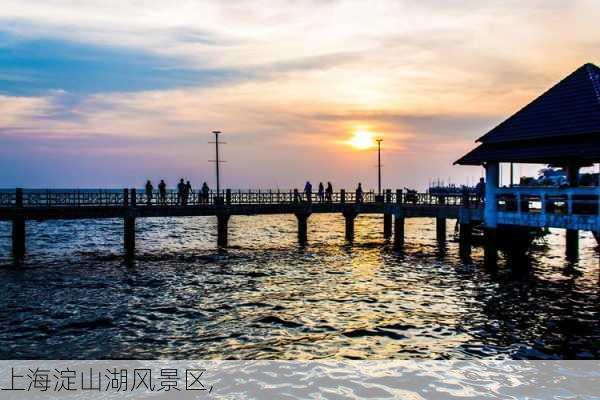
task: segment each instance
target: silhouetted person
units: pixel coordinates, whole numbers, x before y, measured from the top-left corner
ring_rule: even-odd
[[[305,185],[304,192],[307,202],[310,203],[312,202],[312,186],[308,180]]]
[[[332,202],[333,190],[333,188],[331,182],[328,182],[327,185],[325,192],[326,194],[326,199],[328,202]]]
[[[476,186],[476,194],[477,200],[480,204],[485,198],[485,182],[483,176],[479,181]]]
[[[208,204],[209,200],[209,195],[210,191],[209,187],[205,181],[202,185],[201,190],[201,201],[206,204]]]
[[[159,192],[159,199],[161,204],[165,205],[166,203],[166,184],[162,178],[158,186]]]
[[[183,198],[185,190],[185,184],[183,178],[181,178],[177,186],[178,194],[177,199],[177,203],[178,205],[182,205],[183,203]]]
[[[153,186],[150,180],[147,180],[145,187],[145,189],[146,201],[147,205],[151,205],[153,196]]]
[[[320,202],[323,202],[324,200],[324,187],[322,182],[319,182],[318,191],[318,197]]]
[[[192,187],[190,181],[188,180],[185,185],[184,187],[183,204],[183,205],[187,205],[189,197],[192,192]]]
[[[356,199],[356,203],[362,203],[363,201],[363,191],[361,183],[359,181],[355,194]]]

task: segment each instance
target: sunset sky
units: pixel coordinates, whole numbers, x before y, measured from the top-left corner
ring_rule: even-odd
[[[172,186],[179,177],[190,179],[195,186],[205,180],[214,185],[210,131],[223,130],[223,186],[234,188],[302,188],[304,181],[332,181],[335,188],[352,187],[360,180],[366,188],[376,187],[376,154],[368,141],[383,137],[384,187],[424,187],[434,178],[461,183],[472,182],[481,175],[481,169],[450,165],[473,146],[476,139],[585,62],[600,63],[600,4],[596,1],[480,1],[458,0],[387,1],[107,1],[49,1],[3,0],[0,9],[0,187],[112,187],[141,186],[145,180],[165,178]]]

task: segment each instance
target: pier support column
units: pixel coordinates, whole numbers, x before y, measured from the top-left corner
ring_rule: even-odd
[[[12,250],[15,261],[18,261],[24,258],[25,254],[25,237],[26,233],[25,224],[25,219],[22,217],[17,217],[12,220]]]
[[[384,237],[385,239],[389,239],[392,235],[392,214],[390,213],[384,213],[383,218],[383,231]]]
[[[296,215],[298,222],[298,241],[300,245],[305,245],[307,242],[307,238],[308,218],[310,217],[310,213],[297,213],[294,215]]]
[[[472,223],[461,223],[459,227],[459,252],[461,259],[466,260],[470,259],[471,255],[472,237]]]
[[[124,219],[124,246],[125,256],[128,260],[134,258],[135,254],[135,217],[130,215],[126,215]]]
[[[220,247],[227,247],[228,243],[228,222],[231,215],[222,213],[217,215],[217,245]]]
[[[577,260],[579,253],[579,234],[578,230],[566,229],[566,257],[570,260]]]
[[[394,250],[401,250],[404,245],[404,217],[401,213],[397,213],[394,217]]]
[[[497,235],[497,228],[484,228],[484,263],[486,267],[494,269],[497,267],[498,250]]]
[[[12,219],[12,251],[15,262],[19,262],[25,255],[25,237],[26,233],[25,226],[25,220],[23,216],[18,216]],[[15,194],[15,204],[16,208],[23,208],[23,189],[17,187]]]
[[[345,220],[345,239],[349,242],[353,242],[354,236],[354,221],[358,214],[354,211],[346,211],[343,213]]]
[[[446,240],[446,218],[441,217],[437,217],[436,220],[436,238],[438,242],[445,242]]]

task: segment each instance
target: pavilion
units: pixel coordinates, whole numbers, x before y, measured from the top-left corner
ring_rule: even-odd
[[[481,144],[454,163],[462,165],[481,165],[485,166],[486,186],[483,221],[485,236],[493,239],[498,225],[537,227],[555,227],[567,229],[567,255],[576,256],[578,245],[578,230],[591,230],[597,235],[600,231],[599,202],[600,194],[598,187],[577,187],[579,169],[600,162],[600,68],[593,64],[589,63],[582,66],[476,141]],[[566,188],[550,187],[532,187],[512,186],[508,188],[499,188],[499,163],[522,163],[545,164],[565,168],[570,186]],[[486,239],[486,257],[495,261],[495,249]],[[530,201],[542,205],[538,210],[529,207]]]

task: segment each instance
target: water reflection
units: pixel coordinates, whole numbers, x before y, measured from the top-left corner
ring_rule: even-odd
[[[344,218],[336,215],[312,215],[309,220],[308,246],[300,248],[296,243],[296,218],[291,216],[233,217],[230,222],[230,249],[216,249],[215,218],[145,219],[138,224],[138,259],[126,265],[121,258],[122,223],[113,220],[30,223],[26,265],[24,269],[1,268],[0,281],[4,289],[0,294],[0,355],[4,358],[333,358],[587,358],[600,356],[598,318],[598,257],[592,236],[583,238],[579,262],[566,263],[561,231],[553,231],[545,243],[535,245],[528,269],[503,266],[493,273],[482,268],[482,250],[475,248],[469,263],[459,261],[457,243],[448,240],[441,249],[435,235],[435,219],[406,219],[406,249],[395,253],[390,243],[383,240],[381,216],[360,216],[356,219],[354,244],[344,242]],[[0,225],[0,264],[10,265],[9,224]]]

